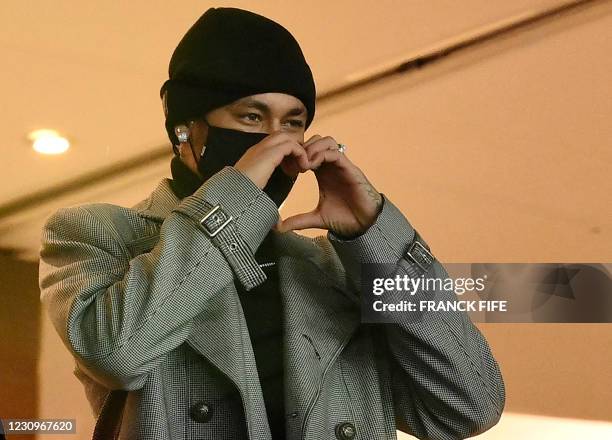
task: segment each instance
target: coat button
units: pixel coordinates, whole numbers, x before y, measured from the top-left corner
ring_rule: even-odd
[[[190,411],[190,415],[193,420],[197,422],[203,423],[209,421],[212,415],[212,407],[207,403],[203,401],[199,401],[191,406]]]
[[[337,424],[335,428],[335,434],[338,440],[353,440],[356,436],[356,428],[352,423],[348,422],[343,422]]]

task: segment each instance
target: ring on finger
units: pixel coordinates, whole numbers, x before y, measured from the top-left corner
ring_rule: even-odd
[[[344,154],[347,148],[348,147],[344,144],[338,143],[337,146],[336,150],[340,153]]]

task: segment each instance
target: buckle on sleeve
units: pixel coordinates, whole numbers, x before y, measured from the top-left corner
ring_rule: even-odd
[[[410,246],[406,254],[410,259],[414,262],[425,272],[427,272],[431,266],[434,260],[433,256],[421,242],[416,239]]]
[[[215,205],[199,222],[207,236],[211,238],[215,236],[229,224],[233,218],[229,216],[222,210],[220,205]]]

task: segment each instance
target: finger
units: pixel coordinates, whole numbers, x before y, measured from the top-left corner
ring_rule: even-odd
[[[282,223],[282,218],[279,217],[278,221],[277,222],[272,228],[273,229],[277,231],[279,231],[279,229]]]
[[[299,144],[289,145],[283,145],[277,148],[276,152],[274,153],[280,155],[280,163],[274,166],[280,166],[284,173],[294,178],[297,178],[298,174],[310,170],[310,165],[305,152]],[[276,156],[275,162],[279,159]]]
[[[296,158],[292,155],[288,155],[290,156],[285,156],[280,165],[281,168],[285,173],[293,178],[297,178],[299,173],[303,172],[302,167],[298,164]]]
[[[287,142],[295,142],[295,139],[286,132],[278,130],[280,131],[275,131],[271,133],[259,143],[264,148],[274,148],[278,146]]]
[[[341,153],[337,150],[326,149],[318,152],[313,155],[310,160],[311,166],[314,171],[324,163],[333,163],[339,166],[346,167],[346,162],[347,160],[343,153]]]
[[[337,146],[333,138],[322,138],[318,141],[308,145],[305,149],[310,160],[312,160],[313,156],[318,153],[325,150],[329,150]]]
[[[294,230],[298,230],[310,228],[324,228],[325,226],[319,214],[315,210],[307,213],[299,214],[292,216],[284,220],[279,221],[277,224],[277,230],[280,232],[285,232]]]
[[[318,153],[325,150],[338,150],[338,143],[334,138],[330,136],[326,136],[311,144],[306,148],[309,158],[312,162],[314,156]]]
[[[317,140],[321,139],[321,136],[317,134],[316,134],[312,136],[302,145],[305,147],[312,143],[317,141]]]
[[[308,158],[307,154],[303,147],[295,142],[285,144],[285,151],[284,158],[287,158],[289,155],[295,159],[294,161],[297,166],[297,172],[304,172],[310,169],[310,162]]]
[[[267,183],[275,168],[282,164],[283,171],[289,175],[297,176],[298,173],[307,171],[311,168],[304,148],[293,138],[288,137],[285,133],[277,133],[276,141],[271,141],[272,136],[268,136],[265,140],[248,149],[233,167],[242,172],[254,182],[258,187],[263,188]],[[292,167],[291,162],[295,164],[293,169],[287,169]],[[282,142],[278,143],[279,139],[284,139]]]
[[[325,136],[323,137],[319,135],[314,135],[306,142],[304,146],[311,145],[318,143],[325,143],[329,145],[336,145],[336,141],[333,137],[329,136]]]

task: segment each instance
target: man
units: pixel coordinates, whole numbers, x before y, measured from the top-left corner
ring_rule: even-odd
[[[176,154],[171,165],[173,180],[163,179],[148,199],[131,208],[94,204],[62,209],[49,218],[44,230],[40,274],[41,297],[58,332],[76,360],[75,374],[82,381],[97,418],[97,438],[146,439],[396,439],[396,427],[420,438],[457,439],[477,434],[496,424],[504,407],[505,391],[500,371],[484,338],[465,314],[425,314],[418,323],[408,320],[382,324],[360,323],[360,263],[388,263],[400,274],[443,276],[447,273],[400,211],[370,183],[361,170],[344,154],[345,147],[330,136],[315,135],[304,141],[304,132],[314,118],[315,88],[311,72],[296,41],[284,27],[260,15],[234,8],[211,8],[196,22],[179,43],[170,61],[170,78],[162,87],[166,126]],[[281,220],[278,211],[300,173],[314,172],[321,197],[314,211]],[[313,227],[329,230],[327,236],[310,239],[295,234],[293,230]],[[453,299],[454,293],[441,291],[439,295]]]

